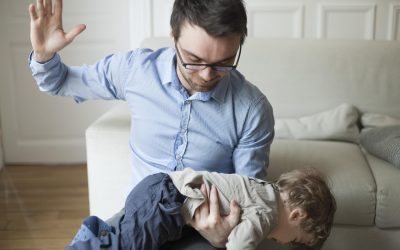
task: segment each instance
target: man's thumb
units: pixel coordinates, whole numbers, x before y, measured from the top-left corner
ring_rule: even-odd
[[[81,33],[86,29],[86,25],[82,24],[75,26],[71,31],[65,34],[66,40],[67,38],[68,43],[70,43]]]

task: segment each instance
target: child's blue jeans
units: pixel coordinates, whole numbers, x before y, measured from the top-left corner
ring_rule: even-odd
[[[183,227],[185,223],[180,212],[181,207],[186,197],[180,194],[174,185],[168,174],[160,173],[145,177],[131,192],[126,200],[125,209],[125,213],[120,222],[118,229],[110,226],[99,218],[92,216],[86,219],[71,244],[67,249],[107,249],[111,250],[124,249],[159,249],[165,242],[176,240],[180,238]]]

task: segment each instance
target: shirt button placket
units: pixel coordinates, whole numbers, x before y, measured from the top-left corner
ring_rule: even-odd
[[[181,122],[180,127],[180,131],[179,136],[180,136],[182,140],[182,144],[178,147],[175,154],[175,158],[177,162],[177,170],[182,170],[184,167],[182,160],[184,154],[187,146],[187,136],[188,128],[190,117],[192,103],[190,100],[186,100],[183,105],[182,110]]]

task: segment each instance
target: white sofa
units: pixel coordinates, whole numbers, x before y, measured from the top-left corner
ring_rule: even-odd
[[[248,38],[245,43],[239,65],[239,69],[249,80],[263,91],[272,104],[277,122],[277,137],[272,144],[268,179],[274,179],[282,172],[298,167],[313,166],[323,172],[328,178],[337,201],[338,208],[332,233],[323,249],[351,250],[360,249],[366,250],[379,249],[389,250],[400,249],[400,169],[386,161],[365,152],[358,143],[359,132],[355,125],[360,125],[360,117],[367,113],[375,113],[400,118],[400,43],[381,41],[299,40],[271,40],[259,38]],[[108,218],[123,207],[130,176],[128,136],[130,120],[126,106],[122,104],[103,115],[86,130],[87,146],[90,212],[103,218]],[[331,111],[320,113],[334,108],[344,103],[352,104],[356,109],[355,118],[348,115],[343,119],[339,116],[328,117]],[[324,132],[325,128],[334,129],[341,126],[345,128],[354,127],[348,139],[342,136],[336,137]],[[171,45],[168,38],[154,38],[144,42],[143,46],[154,48]],[[262,246],[272,249],[281,248],[265,240]],[[350,117],[353,124],[347,124],[345,120]],[[318,124],[311,123],[318,120]]]

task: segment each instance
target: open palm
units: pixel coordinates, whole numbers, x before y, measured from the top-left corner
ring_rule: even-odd
[[[54,0],[54,10],[53,12],[52,0],[37,0],[36,6],[32,3],[29,7],[29,11],[31,19],[30,34],[31,43],[33,48],[35,59],[40,62],[46,61],[52,58],[54,54],[59,51],[72,42],[74,38],[82,32],[86,27],[82,24],[75,27],[67,33],[64,30],[62,24],[62,0]]]

